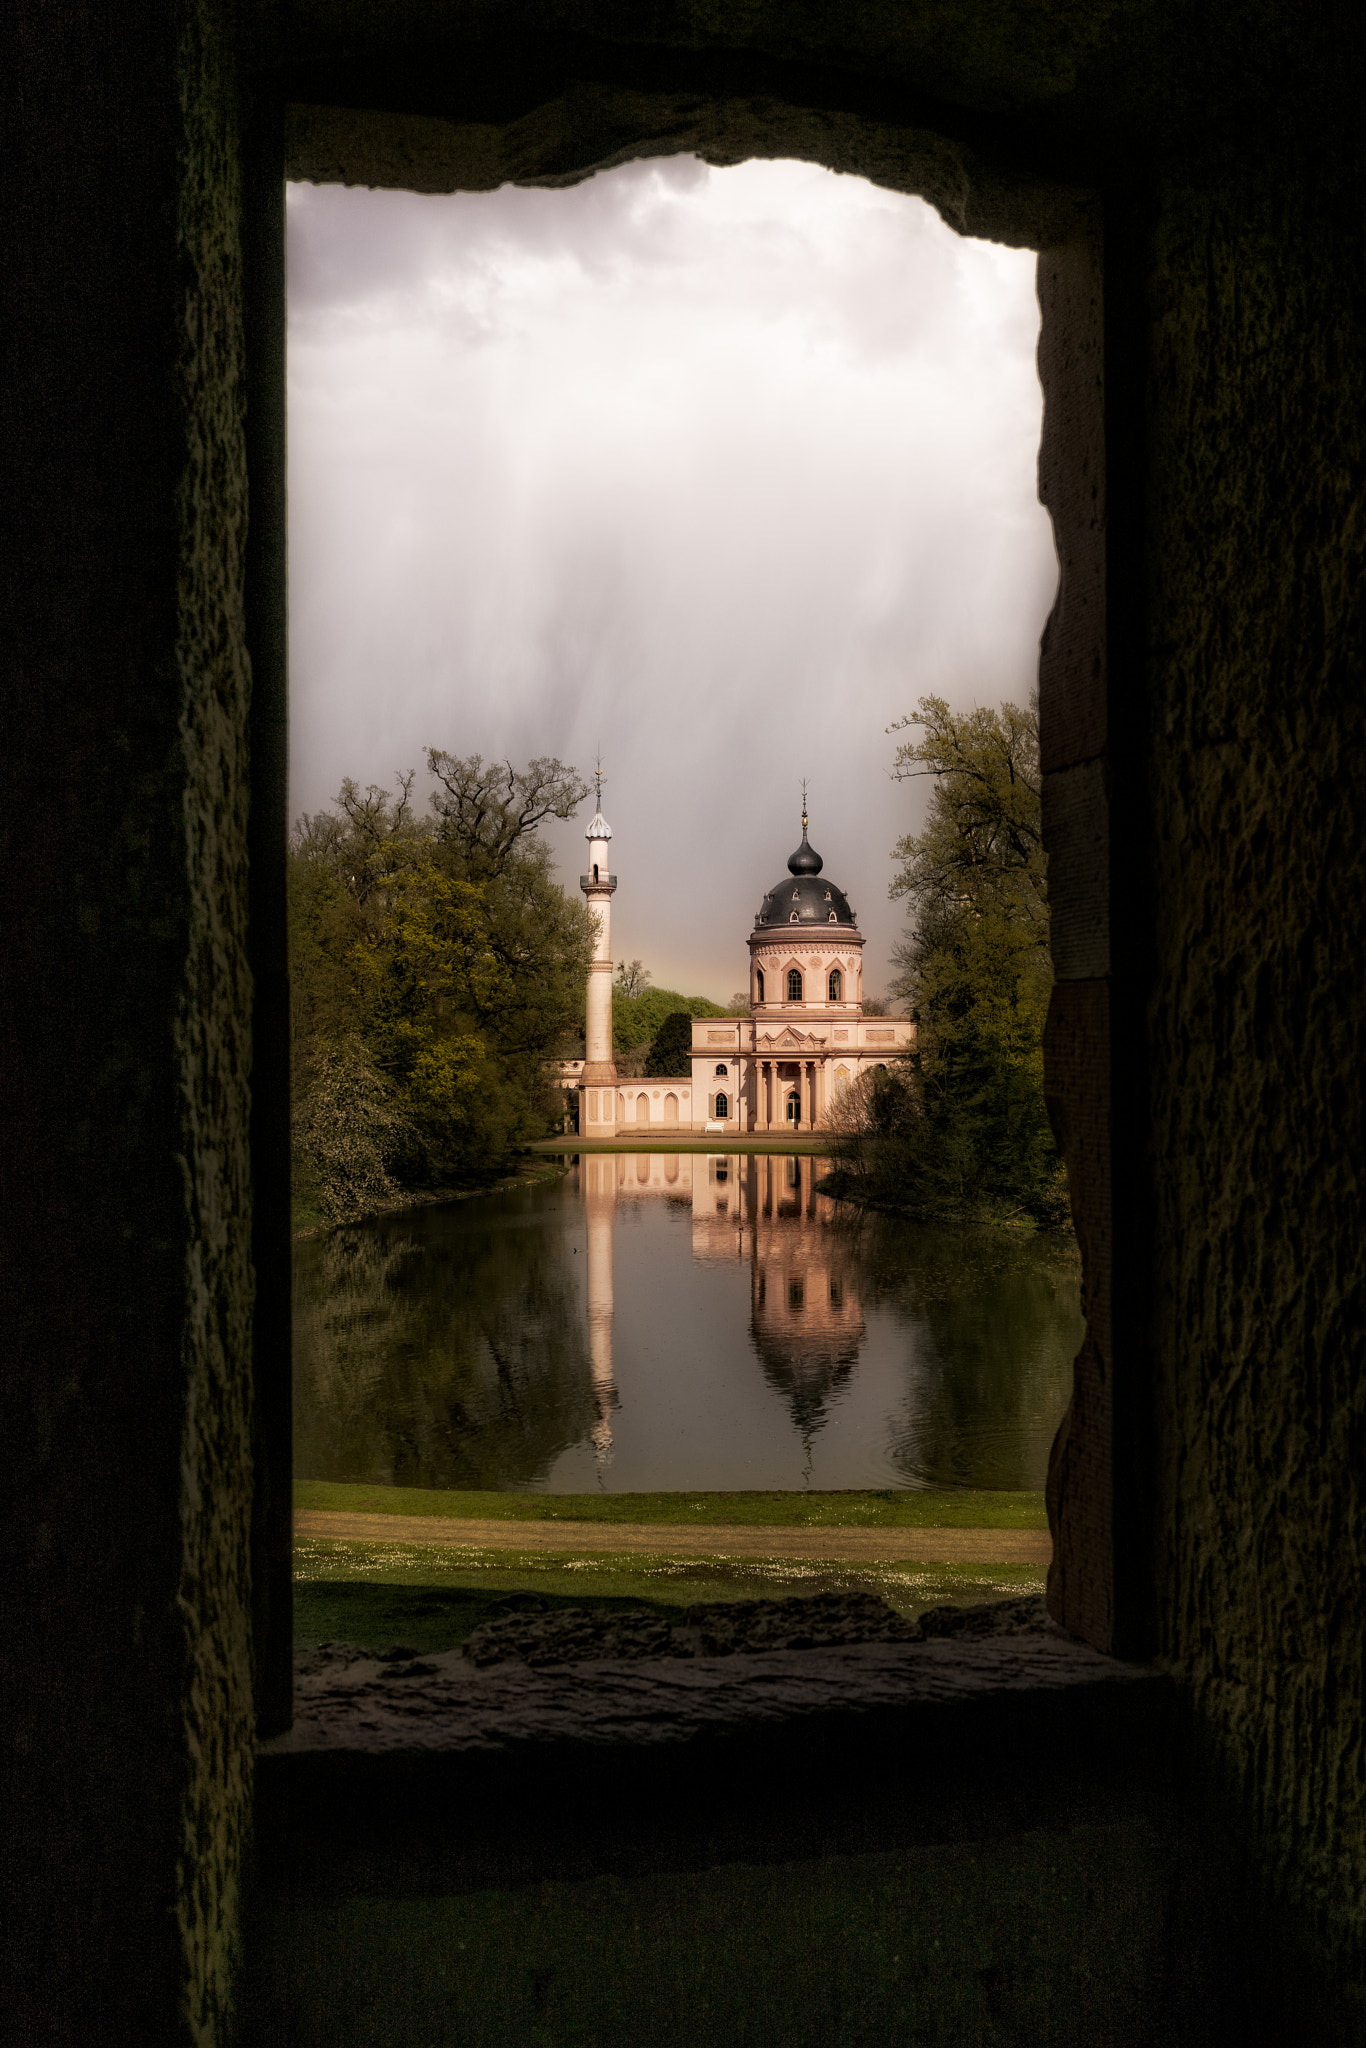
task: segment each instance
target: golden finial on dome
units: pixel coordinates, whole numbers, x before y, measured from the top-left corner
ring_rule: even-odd
[[[804,777],[802,784],[802,830],[805,839],[808,829],[807,800],[807,782]]]

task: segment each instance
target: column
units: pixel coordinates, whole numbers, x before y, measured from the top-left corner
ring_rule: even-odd
[[[756,1129],[767,1130],[768,1124],[767,1071],[769,1063],[765,1060],[757,1060],[755,1064],[756,1084]]]

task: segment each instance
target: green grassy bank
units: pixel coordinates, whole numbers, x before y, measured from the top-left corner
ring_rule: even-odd
[[[305,1480],[294,1485],[294,1506],[301,1509],[485,1519],[708,1526],[1045,1529],[1046,1519],[1042,1492],[936,1491],[702,1491],[565,1495],[447,1491]]]
[[[301,1652],[333,1639],[381,1649],[400,1641],[423,1653],[453,1648],[512,1595],[535,1594],[550,1612],[563,1607],[646,1610],[666,1615],[699,1601],[766,1599],[836,1591],[870,1591],[908,1617],[945,1602],[968,1604],[1043,1590],[1043,1571],[1031,1566],[878,1564],[871,1566],[797,1560],[724,1560],[592,1553],[590,1540],[580,1555],[550,1556],[534,1551],[452,1549],[424,1545],[303,1539],[294,1547],[295,1648]]]

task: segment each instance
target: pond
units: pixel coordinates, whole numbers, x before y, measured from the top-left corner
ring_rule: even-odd
[[[295,1458],[297,1478],[420,1487],[554,1492],[804,1488],[1040,1488],[1080,1342],[1079,1265],[1073,1240],[987,1229],[930,1227],[854,1213],[815,1190],[827,1163],[806,1155],[582,1154],[561,1180],[341,1228],[295,1247]]]

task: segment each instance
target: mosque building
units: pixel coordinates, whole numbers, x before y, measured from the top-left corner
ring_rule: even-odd
[[[823,858],[810,846],[804,802],[801,845],[787,860],[787,873],[764,896],[749,937],[749,1016],[693,1019],[691,1071],[685,1075],[624,1080],[616,1074],[612,1032],[611,900],[618,882],[610,867],[611,829],[603,815],[599,780],[597,810],[587,829],[588,869],[580,883],[597,925],[597,940],[588,980],[585,1060],[564,1065],[564,1084],[579,1091],[579,1133],[586,1138],[686,1131],[722,1135],[808,1132],[821,1126],[833,1101],[860,1075],[913,1048],[917,1028],[910,1016],[864,1017],[862,994],[862,936],[845,892],[823,875]]]

